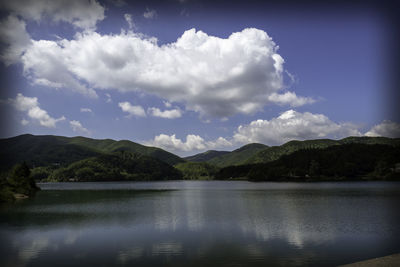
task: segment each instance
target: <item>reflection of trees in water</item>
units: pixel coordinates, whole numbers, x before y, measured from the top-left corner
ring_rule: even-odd
[[[204,266],[211,261],[224,263],[223,258],[227,256],[234,262],[248,263],[247,261],[263,263],[266,259],[277,264],[296,265],[324,258],[318,254],[318,246],[329,246],[334,251],[338,251],[336,240],[345,235],[354,236],[387,234],[390,228],[388,200],[382,192],[376,193],[353,190],[342,190],[336,191],[320,189],[272,190],[184,190],[140,193],[116,191],[112,194],[101,192],[85,192],[93,197],[74,195],[68,200],[61,202],[56,195],[43,196],[31,202],[19,206],[2,218],[0,222],[11,220],[20,221],[14,226],[22,226],[23,231],[10,230],[7,234],[13,242],[12,253],[8,253],[8,258],[25,263],[47,258],[46,251],[58,255],[76,255],[84,253],[94,253],[97,247],[108,252],[101,256],[123,264],[138,263],[151,263],[158,264],[174,259],[192,261],[199,266]],[[82,263],[88,262],[89,259],[84,257]],[[380,229],[374,229],[378,224]]]

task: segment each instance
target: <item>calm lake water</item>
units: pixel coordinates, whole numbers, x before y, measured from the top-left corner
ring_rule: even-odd
[[[35,198],[0,206],[0,266],[207,266],[332,266],[400,252],[400,220],[398,215],[400,200],[400,183],[378,182],[336,183],[265,183],[206,181],[175,181],[171,182],[123,183],[53,183],[39,184],[42,189]]]

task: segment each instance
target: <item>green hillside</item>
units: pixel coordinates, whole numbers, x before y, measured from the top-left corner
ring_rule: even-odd
[[[152,157],[125,151],[121,151],[110,154],[106,154],[81,160],[73,163],[66,167],[62,167],[52,172],[46,180],[51,181],[125,181],[148,180],[163,180],[182,179],[181,173],[176,169],[166,163]]]
[[[273,161],[278,159],[284,155],[288,155],[296,151],[303,149],[321,149],[326,148],[331,146],[354,143],[371,145],[376,144],[396,146],[400,146],[400,139],[398,138],[395,139],[383,137],[349,137],[339,140],[322,139],[301,141],[291,141],[284,144],[280,146],[269,147],[257,153],[250,157],[244,162],[245,164],[264,163]]]
[[[199,179],[202,180],[206,180],[213,179],[216,173],[218,172],[219,168],[213,165],[209,164],[205,162],[186,162],[182,163],[179,163],[174,166],[177,169],[183,174],[183,179],[190,180],[195,180]]]
[[[386,147],[399,149],[400,145],[400,138],[395,139],[380,137],[350,137],[339,140],[324,139],[301,141],[291,141],[280,146],[269,147],[262,144],[249,144],[231,152],[221,151],[209,151],[189,157],[188,162],[173,154],[158,148],[144,146],[127,140],[117,141],[109,139],[100,140],[82,137],[75,137],[22,135],[12,138],[0,139],[0,173],[6,174],[16,164],[24,162],[32,169],[32,178],[39,180],[64,180],[68,179],[87,180],[95,179],[106,180],[170,179],[169,177],[189,179],[211,179],[215,177],[223,179],[248,177],[251,168],[255,174],[254,166],[277,161],[284,157],[294,154],[298,151],[316,151],[350,145],[361,145],[369,147],[359,153],[363,153],[375,145],[382,145]],[[353,153],[353,157],[357,157],[357,153]]]
[[[23,135],[6,139],[1,139],[0,142],[1,149],[0,154],[1,170],[5,170],[9,169],[14,165],[25,161],[30,167],[67,165],[73,162],[87,158],[100,155],[101,152],[74,144],[70,144],[67,137],[53,136],[44,136]]]
[[[258,181],[300,181],[311,180],[315,181],[332,180],[357,180],[361,179],[374,180],[400,180],[400,146],[396,146],[376,144],[348,143],[347,144],[337,145],[324,148],[312,148],[302,149],[287,155],[285,155],[274,161],[266,163],[251,164],[238,166],[231,166],[221,169],[216,175],[216,179],[228,179],[241,178],[245,177],[251,180]]]
[[[349,144],[353,143],[366,144],[370,145],[377,144],[396,146],[400,146],[400,138],[395,139],[383,137],[348,137],[340,140],[322,139],[299,141],[291,141],[279,146],[275,146],[269,147],[262,144],[249,144],[231,152],[221,151],[209,151],[185,158],[186,160],[194,162],[205,162],[222,168],[229,166],[245,165],[270,162],[278,159],[284,155],[288,155],[302,149],[322,149],[337,145]],[[222,152],[222,156],[218,154]],[[242,172],[242,169],[237,171]]]
[[[223,167],[231,165],[240,165],[245,163],[248,159],[252,157],[259,152],[267,148],[268,148],[268,146],[261,144],[255,143],[251,143],[253,144],[248,144],[244,146],[229,153],[216,157],[212,158],[206,162],[215,165],[219,167]]]
[[[103,152],[108,153],[119,151],[128,151],[145,155],[153,157],[163,161],[171,165],[181,162],[184,162],[184,160],[177,156],[171,153],[156,147],[150,147],[146,146],[127,140],[116,141],[111,139],[105,139],[101,140],[88,138],[84,137],[74,137],[70,139],[69,143],[74,144],[92,149]]]
[[[230,153],[229,151],[224,151],[208,150],[208,151],[184,158],[186,160],[192,162],[205,162],[217,157]]]
[[[25,161],[32,167],[45,166],[66,166],[73,162],[95,156],[99,156],[106,153],[110,153],[118,151],[127,151],[153,157],[172,165],[184,161],[184,160],[173,154],[158,148],[144,146],[127,140],[117,141],[109,139],[100,140],[82,137],[68,137],[45,135],[47,136],[38,136],[28,134],[0,140],[1,149],[0,154],[1,170],[5,170],[9,169],[15,164]]]

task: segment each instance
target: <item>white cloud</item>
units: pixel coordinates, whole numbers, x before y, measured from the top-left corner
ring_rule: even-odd
[[[128,117],[134,116],[141,117],[146,117],[146,114],[144,110],[141,106],[133,105],[132,105],[128,102],[121,102],[118,104],[122,111],[129,113]]]
[[[233,145],[229,141],[222,137],[220,137],[213,141],[206,141],[201,137],[197,135],[190,134],[186,136],[186,140],[184,143],[181,139],[177,138],[175,134],[171,135],[161,134],[154,137],[154,140],[149,141],[145,143],[146,145],[159,147],[172,152],[187,152],[192,151],[190,152],[209,149],[220,149],[224,147],[230,147]]]
[[[45,127],[51,128],[55,128],[57,122],[65,120],[65,117],[63,116],[57,119],[50,117],[47,112],[39,107],[39,103],[37,97],[26,97],[19,93],[15,99],[9,99],[9,101],[16,109],[20,111],[27,112],[28,117],[36,121],[41,125]],[[23,124],[26,122],[20,122]]]
[[[315,100],[309,97],[298,97],[295,92],[285,92],[287,93],[280,94],[276,93],[272,93],[268,98],[271,102],[281,105],[289,105],[292,107],[297,107],[302,106],[306,104],[311,104],[315,102]]]
[[[130,29],[132,29],[136,28],[132,18],[132,15],[130,14],[124,14],[124,17],[129,26]]]
[[[239,126],[233,137],[234,142],[245,144],[256,142],[271,145],[279,145],[288,141],[295,140],[301,140],[325,138],[340,138],[350,136],[357,136],[361,135],[356,126],[349,123],[335,123],[323,114],[315,114],[308,112],[301,113],[293,110],[288,110],[277,117],[270,120],[259,120],[253,121],[246,125]]]
[[[182,112],[179,108],[168,110],[166,110],[162,111],[158,108],[153,107],[148,109],[148,113],[153,116],[156,117],[158,117],[170,119],[179,118],[182,116]]]
[[[364,134],[367,136],[381,136],[395,138],[399,138],[400,136],[400,124],[387,120],[385,120],[380,124],[373,126],[369,131]]]
[[[28,48],[22,58],[24,75],[32,80],[33,83],[44,86],[60,89],[60,88],[69,89],[75,91],[92,98],[98,98],[97,94],[93,89],[88,87],[77,79],[75,75],[68,70],[68,65],[62,55],[64,51],[57,43],[52,41],[41,40],[39,41],[32,41],[32,45]]]
[[[89,108],[80,108],[80,112],[92,113],[93,111]]]
[[[153,142],[151,142],[151,145],[158,147],[160,147],[170,151],[185,151],[200,150],[205,149],[204,140],[204,139],[197,135],[187,135],[186,139],[186,143],[181,141],[183,140],[176,138],[175,134],[170,136],[165,134],[161,134],[155,137]]]
[[[22,119],[21,122],[21,124],[25,126],[25,125],[29,124],[29,121],[25,119]]]
[[[15,99],[9,99],[10,102],[17,110],[22,111],[28,111],[28,110],[33,108],[39,106],[39,103],[37,98],[35,97],[26,97],[24,96],[20,93],[18,93]]]
[[[70,126],[74,132],[78,132],[83,133],[90,135],[90,131],[84,127],[82,125],[79,121],[75,120],[73,120],[69,122],[70,124]]]
[[[1,45],[4,46],[1,50],[0,55],[0,60],[6,65],[14,64],[19,61],[20,57],[25,50],[31,42],[29,34],[26,31],[26,25],[24,21],[18,19],[16,16],[11,15],[1,21],[0,22],[0,37]]]
[[[350,123],[336,123],[323,114],[315,114],[308,112],[303,113],[292,110],[288,110],[280,114],[280,116],[267,120],[256,120],[244,125],[240,125],[234,133],[232,137],[227,139],[222,137],[209,141],[204,140],[201,136],[193,134],[186,135],[186,141],[176,138],[176,134],[170,135],[162,134],[155,136],[153,140],[147,141],[146,144],[162,148],[175,153],[186,152],[195,152],[213,149],[231,148],[250,143],[262,143],[268,145],[280,145],[292,140],[306,140],[326,138],[335,139],[339,139],[350,136],[362,136],[357,125]],[[375,126],[364,135],[371,136],[400,137],[400,124],[389,121],[385,121],[380,124]]]
[[[151,10],[148,8],[145,9],[147,10],[143,13],[143,17],[147,19],[152,19],[157,17],[157,11],[153,9]]]
[[[296,106],[310,102],[310,99],[297,96],[293,93],[277,94],[284,89],[282,78],[284,59],[277,53],[278,47],[264,31],[252,28],[231,34],[227,39],[207,35],[206,33],[192,29],[184,32],[176,42],[159,46],[155,38],[148,38],[130,31],[111,35],[104,35],[94,32],[77,33],[73,40],[43,41],[34,41],[22,58],[25,74],[37,83],[54,87],[70,89],[91,96],[97,96],[92,88],[103,89],[116,89],[122,92],[135,91],[156,95],[170,102],[179,102],[185,105],[185,109],[199,112],[201,116],[226,117],[237,113],[250,114],[260,110],[269,103],[286,103]]]
[[[2,6],[13,13],[23,17],[24,19],[29,20],[40,21],[46,18],[48,18],[55,22],[59,22],[61,21],[70,23],[77,27],[84,29],[94,29],[97,22],[104,19],[104,13],[105,9],[95,0],[86,1],[78,0],[20,0],[16,1],[3,1]]]
[[[55,128],[58,121],[62,121],[65,120],[65,117],[63,116],[57,119],[50,117],[46,111],[38,107],[31,108],[33,109],[28,110],[28,116],[39,121],[40,125],[50,128]]]

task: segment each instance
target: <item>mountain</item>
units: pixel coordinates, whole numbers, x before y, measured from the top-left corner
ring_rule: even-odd
[[[213,179],[215,175],[219,170],[219,168],[213,165],[209,164],[205,162],[186,162],[182,163],[179,163],[173,166],[177,169],[182,173],[183,177],[183,179],[188,180],[198,180],[196,179],[204,180],[208,180]]]
[[[71,163],[91,157],[99,156],[103,154],[112,153],[118,151],[127,151],[155,158],[165,162],[171,165],[176,164],[180,162],[184,162],[184,160],[173,154],[158,148],[144,146],[127,140],[117,141],[109,139],[100,140],[82,137],[68,137],[47,135],[39,136],[27,134],[0,140],[1,151],[0,152],[0,169],[5,170],[9,169],[15,164],[25,161],[32,167],[53,165],[58,166],[66,166]]]
[[[340,145],[339,141],[327,139],[317,139],[318,140],[295,141],[290,141],[282,145],[269,147],[260,151],[259,151],[252,156],[246,159],[245,164],[262,163],[273,161],[279,158],[284,155],[290,154],[301,149],[309,149],[316,148],[320,149],[335,145]]]
[[[222,168],[216,175],[216,179],[225,179],[244,178],[255,181],[304,181],[308,180],[313,181],[336,180],[400,180],[400,146],[396,146],[384,144],[377,144],[345,143],[347,144],[335,145],[324,148],[311,148],[298,150],[290,154],[281,156],[279,159],[265,163],[251,164]]]
[[[208,150],[208,151],[184,158],[186,160],[192,162],[205,162],[217,157],[230,153],[229,151],[224,151]]]
[[[322,149],[337,145],[351,144],[351,143],[372,145],[376,144],[385,145],[396,146],[400,146],[400,138],[373,137],[349,137],[339,140],[322,139],[301,141],[291,141],[284,144],[280,146],[269,147],[260,151],[247,159],[243,164],[265,163],[273,161],[278,159],[284,155],[288,155],[299,150],[304,149]]]
[[[339,147],[358,144],[367,146],[382,145],[390,147],[400,147],[400,138],[395,139],[380,137],[350,137],[339,140],[324,139],[300,141],[291,141],[279,146],[269,147],[265,145],[255,143],[246,145],[231,152],[223,151],[209,151],[186,158],[188,162],[173,154],[158,148],[144,146],[127,140],[117,141],[110,139],[99,140],[84,137],[40,136],[26,134],[12,138],[0,139],[0,174],[9,170],[15,164],[25,162],[32,168],[32,176],[37,180],[45,180],[51,178],[58,179],[54,175],[60,175],[64,180],[70,175],[78,178],[86,172],[92,174],[99,179],[110,180],[112,174],[123,180],[142,179],[170,179],[167,177],[177,177],[182,174],[187,179],[210,179],[216,174],[225,177],[246,177],[253,165],[262,164],[276,161],[286,155],[291,155],[297,151],[310,150],[317,151],[333,147]],[[130,158],[132,166],[138,166],[139,170],[127,166],[125,161],[115,159],[122,152],[134,154]],[[115,163],[114,165],[107,164],[107,159]],[[156,162],[162,162],[171,166],[167,167]],[[177,174],[168,168],[174,166]],[[165,170],[164,178],[159,175]],[[87,164],[91,171],[84,168]]]
[[[105,154],[81,160],[73,163],[66,167],[62,167],[52,172],[46,179],[50,181],[126,181],[149,180],[163,180],[182,179],[182,173],[170,165],[155,158],[136,153],[124,151],[120,151],[109,154]]]
[[[265,145],[255,143],[246,145],[238,149],[231,152],[210,150],[206,152],[187,157],[185,159],[192,162],[205,162],[220,167],[243,165],[270,162],[278,159],[284,155],[288,155],[296,151],[303,149],[321,149],[336,145],[340,145],[353,143],[366,144],[370,145],[377,144],[397,146],[400,146],[400,138],[372,137],[348,137],[340,140],[322,139],[299,141],[290,141],[282,145],[269,147]]]
[[[231,165],[239,165],[243,164],[250,158],[259,152],[267,148],[268,148],[268,146],[261,144],[255,143],[251,143],[253,144],[248,144],[240,148],[228,153],[215,157],[214,157],[207,161],[209,163],[215,165],[219,167],[223,167]]]
[[[248,144],[244,146],[231,152],[227,151],[219,151],[211,150],[191,156],[184,158],[186,160],[192,162],[205,162],[219,167],[223,167],[231,165],[238,165],[242,164],[249,158],[260,151],[268,147],[268,146],[261,144],[255,143],[251,143],[253,144]]]
[[[185,161],[183,159],[176,155],[156,147],[152,147],[146,146],[127,140],[116,141],[111,139],[105,139],[101,140],[88,138],[84,137],[72,137],[70,143],[87,147],[91,149],[98,150],[104,153],[109,153],[119,151],[127,151],[136,153],[156,158],[169,164],[172,165]]]

